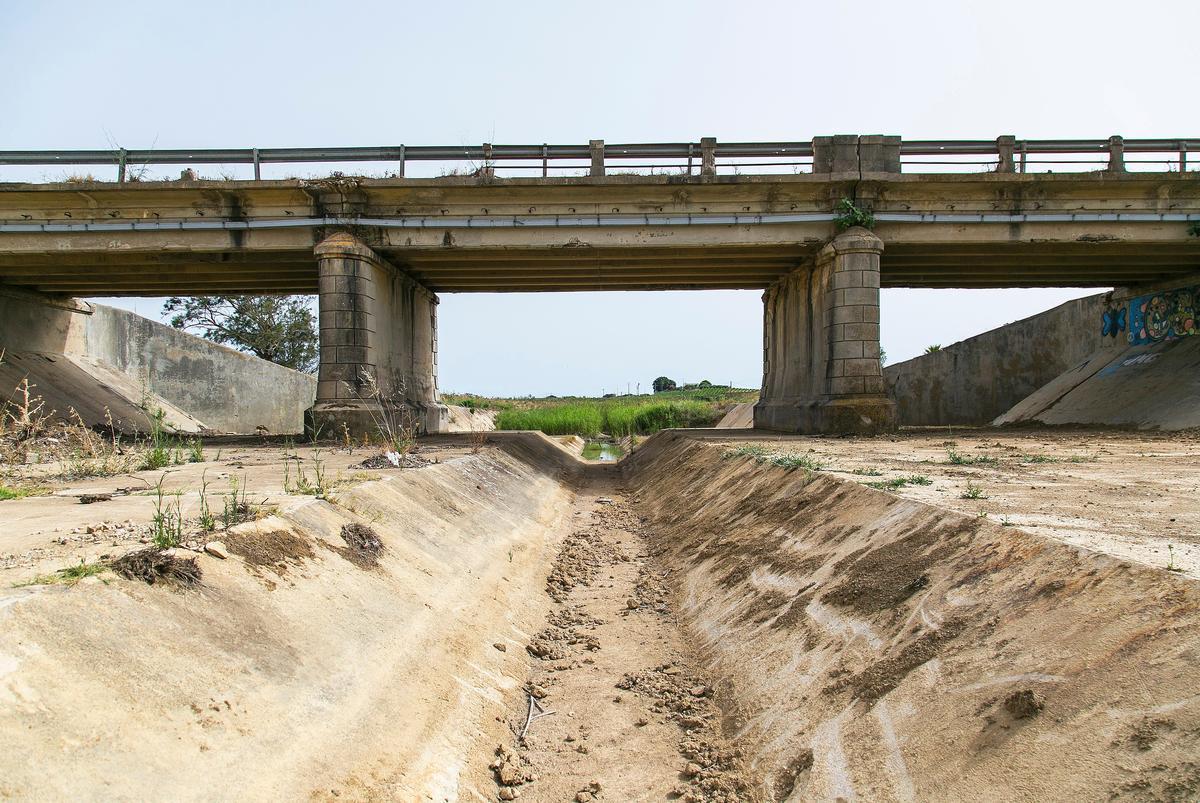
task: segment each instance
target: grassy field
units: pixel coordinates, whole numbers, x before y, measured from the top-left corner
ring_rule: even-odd
[[[705,427],[714,425],[733,404],[755,401],[759,391],[722,387],[710,387],[664,392],[651,395],[627,395],[608,398],[558,397],[514,399],[495,399],[462,394],[443,394],[446,404],[459,404],[475,409],[497,409],[496,428],[503,430],[540,430],[550,435],[579,435],[586,438],[606,433],[615,437],[636,434],[649,434],[664,428],[679,427]]]

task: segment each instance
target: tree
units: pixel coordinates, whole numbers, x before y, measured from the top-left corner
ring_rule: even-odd
[[[202,296],[187,298],[172,297],[164,304],[163,313],[173,313],[170,324],[177,329],[194,330],[202,336],[217,343],[225,344],[286,367],[308,372],[315,370],[319,354],[318,337],[314,317],[307,299],[302,296]]]
[[[700,381],[697,385],[698,388],[707,388],[712,387],[712,382],[706,379]]]
[[[671,390],[675,390],[677,386],[676,382],[665,376],[661,376],[653,380],[652,387],[654,392],[657,393]]]

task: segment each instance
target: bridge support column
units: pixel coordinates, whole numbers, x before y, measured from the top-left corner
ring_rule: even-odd
[[[319,265],[319,320],[320,354],[317,396],[309,421],[324,436],[340,436],[346,427],[354,437],[387,435],[383,430],[412,426],[419,434],[443,431],[448,420],[448,409],[439,402],[436,385],[436,312],[438,299],[432,292],[390,264],[354,236],[340,231],[328,237],[314,249]]]
[[[879,260],[884,246],[877,236],[862,228],[852,228],[835,237],[818,255],[814,264],[798,269],[771,286],[764,295],[764,377],[761,397],[753,413],[756,428],[810,434],[869,434],[894,430],[897,425],[895,404],[886,397],[880,359],[879,330]]]

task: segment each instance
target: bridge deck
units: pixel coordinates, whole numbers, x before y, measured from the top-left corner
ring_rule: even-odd
[[[1200,239],[1188,233],[1200,218],[1200,178],[1192,173],[1082,174],[882,174],[715,177],[619,176],[537,180],[423,179],[226,182],[175,182],[0,185],[0,284],[71,295],[148,295],[222,293],[316,293],[317,265],[311,249],[334,227],[348,227],[380,253],[436,292],[474,292],[663,289],[763,288],[812,257],[836,231],[834,203],[853,196],[877,215],[876,233],[885,243],[880,275],[884,287],[1107,286],[1155,281],[1200,270]]]

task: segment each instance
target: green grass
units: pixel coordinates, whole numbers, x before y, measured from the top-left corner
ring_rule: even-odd
[[[892,478],[887,480],[866,483],[866,486],[880,490],[895,491],[910,485],[920,485],[924,486],[932,484],[932,480],[928,477],[924,475],[909,475]]]
[[[650,394],[594,397],[488,398],[467,394],[445,393],[441,398],[447,403],[475,409],[497,410],[496,428],[500,430],[540,430],[550,435],[577,435],[590,439],[604,432],[618,438],[631,435],[648,435],[665,428],[684,427],[706,427],[715,425],[730,405],[757,400],[758,390],[715,386]]]
[[[501,430],[540,430],[549,435],[578,435],[586,438],[605,433],[618,437],[635,434],[650,434],[665,428],[713,426],[722,416],[722,407],[688,399],[676,399],[661,401],[647,396],[600,400],[550,402],[540,406],[502,410],[496,416],[496,429]]]
[[[49,494],[49,489],[40,487],[13,487],[0,485],[0,501],[9,500],[20,499],[32,496],[39,496]]]
[[[73,586],[84,578],[99,575],[109,570],[108,565],[100,562],[86,563],[81,560],[79,564],[66,567],[48,575],[39,575],[28,581],[17,585],[16,587],[59,584]]]

